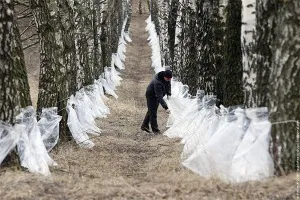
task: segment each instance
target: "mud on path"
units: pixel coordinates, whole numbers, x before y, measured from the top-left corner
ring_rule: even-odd
[[[107,103],[111,110],[111,114],[107,118],[98,120],[97,122],[102,131],[101,137],[92,139],[96,145],[92,150],[83,149],[72,143],[60,145],[51,155],[58,164],[56,168],[51,169],[52,177],[43,177],[10,168],[0,169],[0,199],[215,199],[296,199],[296,182],[295,174],[284,177],[272,179],[266,182],[256,182],[237,185],[226,184],[216,179],[205,179],[182,167],[180,163],[180,157],[182,146],[179,140],[170,139],[162,135],[156,136],[140,131],[140,126],[146,111],[146,102],[144,96],[146,87],[154,73],[151,67],[151,50],[147,43],[148,34],[145,30],[147,14],[139,15],[136,10],[137,1],[134,6],[131,27],[131,37],[133,42],[127,45],[126,69],[122,73],[123,82],[116,93],[120,96],[117,100],[110,98]],[[160,127],[163,132],[168,117],[160,107],[158,116]]]

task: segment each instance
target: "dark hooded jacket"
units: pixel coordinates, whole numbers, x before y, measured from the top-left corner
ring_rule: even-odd
[[[171,95],[171,86],[170,81],[165,81],[164,78],[164,71],[162,71],[155,75],[154,79],[151,81],[147,88],[146,95],[147,98],[151,101],[151,100],[155,102],[152,103],[160,103],[161,105],[164,109],[168,109],[168,107],[166,103],[163,98],[166,94],[169,96]]]

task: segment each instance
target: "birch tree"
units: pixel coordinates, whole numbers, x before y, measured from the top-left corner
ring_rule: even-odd
[[[300,40],[298,36],[300,31],[298,15],[299,17],[299,3],[296,1],[290,1],[286,2],[270,0],[266,1],[256,0],[243,0],[243,29],[242,33],[243,53],[244,78],[245,96],[245,104],[248,106],[268,106],[270,113],[270,119],[273,123],[280,122],[284,122],[272,125],[272,137],[271,150],[275,163],[277,174],[283,174],[291,170],[296,169],[296,122],[299,118],[299,71],[299,48]],[[286,123],[283,121],[290,121]]]
[[[24,59],[24,54],[22,48],[19,31],[14,19],[14,14],[13,1],[2,1],[0,4],[0,22],[1,26],[0,33],[0,39],[1,43],[0,50],[0,68],[1,72],[0,89],[0,120],[10,123],[14,123],[15,115],[18,114],[18,109],[26,106],[31,105],[31,101],[29,93],[29,87],[26,69]]]
[[[127,4],[126,2],[125,4],[126,8],[125,9],[125,14],[126,16],[123,17],[126,17],[127,15],[127,20],[124,30],[124,31],[128,33],[130,25],[132,12],[132,0],[128,0]]]
[[[0,4],[0,39],[1,43],[0,50],[0,68],[1,72],[0,87],[0,120],[7,121],[5,122],[13,123],[14,121],[16,102],[16,96],[17,92],[14,81],[14,75],[13,52],[12,46],[13,42],[13,3],[10,1],[1,1]]]
[[[63,117],[60,123],[61,138],[68,138],[69,136],[66,123],[67,117],[66,111],[65,109],[68,96],[69,98],[68,89],[67,77],[70,64],[68,58],[68,53],[65,48],[67,37],[66,39],[65,31],[62,27],[61,19],[65,19],[60,15],[63,1],[47,0],[49,1],[39,0],[31,0],[30,3],[33,14],[35,19],[40,41],[40,65],[39,88],[37,107],[38,112],[41,112],[42,108],[54,107],[58,107],[59,113],[57,113]],[[67,56],[64,56],[65,52]]]
[[[175,48],[176,30],[177,22],[179,3],[180,3],[179,0],[172,0],[170,4],[170,11],[168,17],[168,30],[169,42],[168,40],[169,55],[170,59],[168,64],[173,68],[174,62],[175,52]]]
[[[268,106],[270,111],[270,117],[271,121],[276,122],[292,120],[300,120],[300,91],[299,87],[300,81],[300,62],[299,58],[300,52],[300,27],[299,22],[300,6],[299,1],[294,0],[290,1],[281,1],[269,0],[263,3],[259,0],[257,0],[258,36],[258,46],[257,48],[259,53],[258,68],[262,67],[262,71],[257,78],[257,86],[259,89],[259,99],[258,104],[264,104]],[[295,122],[277,124],[272,126],[273,155],[278,172],[282,173],[296,169],[296,151],[297,131]],[[262,46],[267,43],[269,46]],[[265,80],[260,79],[265,78]]]
[[[20,108],[31,105],[31,101],[29,93],[29,87],[22,46],[18,27],[14,18],[14,1],[1,1],[0,4],[0,73],[1,77],[0,82],[0,120],[10,124],[15,124],[15,118],[18,113]],[[14,152],[13,154],[5,159],[5,162],[13,163],[18,162],[17,157]]]
[[[241,23],[242,1],[240,0],[228,0],[225,32],[224,55],[224,78],[225,78],[223,90],[223,103],[225,106],[238,105],[243,104],[244,100],[243,87],[242,81],[243,71],[242,61],[241,40]]]
[[[51,12],[46,1],[40,0],[31,0],[31,6],[35,18],[39,36],[40,40],[41,49],[40,56],[41,63],[40,68],[39,93],[37,106],[39,111],[40,109],[48,107],[57,106],[57,102],[59,98],[58,92],[60,88],[59,87],[59,75],[60,77],[59,69],[61,65],[59,63],[59,55],[56,50],[58,46],[56,43],[55,32],[55,21],[51,17],[50,12]],[[55,2],[52,1],[52,6],[55,7]]]

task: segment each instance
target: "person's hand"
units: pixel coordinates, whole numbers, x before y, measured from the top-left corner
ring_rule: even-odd
[[[169,114],[170,114],[170,109],[166,109],[166,113]]]
[[[167,100],[169,100],[171,96],[169,95],[167,95]]]

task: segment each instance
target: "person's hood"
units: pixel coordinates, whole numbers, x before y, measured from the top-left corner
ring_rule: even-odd
[[[156,79],[161,81],[164,82],[165,82],[164,75],[164,71],[160,71],[162,72],[157,73],[155,76]]]

